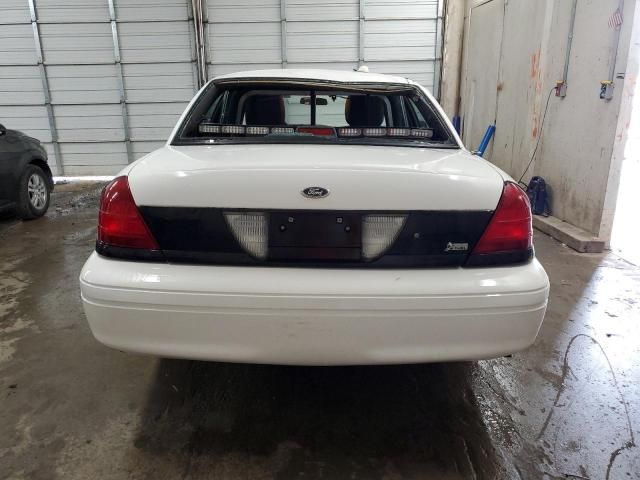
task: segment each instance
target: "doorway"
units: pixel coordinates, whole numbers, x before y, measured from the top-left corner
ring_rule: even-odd
[[[640,135],[640,84],[636,80],[631,117],[621,170],[619,187],[611,243],[611,249],[622,258],[640,267]]]

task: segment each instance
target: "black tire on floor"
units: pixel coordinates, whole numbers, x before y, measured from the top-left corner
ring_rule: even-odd
[[[50,202],[50,195],[51,191],[50,182],[43,170],[37,166],[33,165],[28,165],[20,178],[19,187],[18,205],[17,210],[18,217],[24,220],[34,219],[43,216],[48,209]]]

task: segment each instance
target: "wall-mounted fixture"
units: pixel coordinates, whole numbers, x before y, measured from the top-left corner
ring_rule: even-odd
[[[610,80],[604,80],[600,82],[600,99],[609,100],[613,99],[614,82]]]
[[[555,96],[558,97],[564,97],[566,96],[566,92],[567,86],[565,81],[563,80],[558,80],[557,82],[556,80],[555,92]]]

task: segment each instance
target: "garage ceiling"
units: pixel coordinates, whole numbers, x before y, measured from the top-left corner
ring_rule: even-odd
[[[114,174],[129,162],[162,145],[198,85],[191,0],[97,0],[89,6],[85,0],[3,0],[0,5],[0,122],[8,127],[24,131],[44,142],[56,173],[69,175]],[[439,81],[441,6],[437,0],[334,0],[329,3],[311,0],[206,0],[204,10],[207,72],[210,78],[223,73],[255,68],[322,68],[351,69],[366,63],[371,71],[408,76],[437,92]]]

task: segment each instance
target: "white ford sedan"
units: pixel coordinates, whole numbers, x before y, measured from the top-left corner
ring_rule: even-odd
[[[84,308],[93,334],[103,344],[122,350],[171,357],[236,362],[311,365],[407,363],[490,358],[521,350],[534,342],[546,309],[550,282],[533,254],[531,214],[526,194],[504,172],[466,150],[439,105],[423,87],[404,78],[359,72],[300,70],[270,70],[224,75],[208,83],[190,103],[165,146],[128,166],[104,190],[101,198],[96,249],[85,264],[80,279]]]

